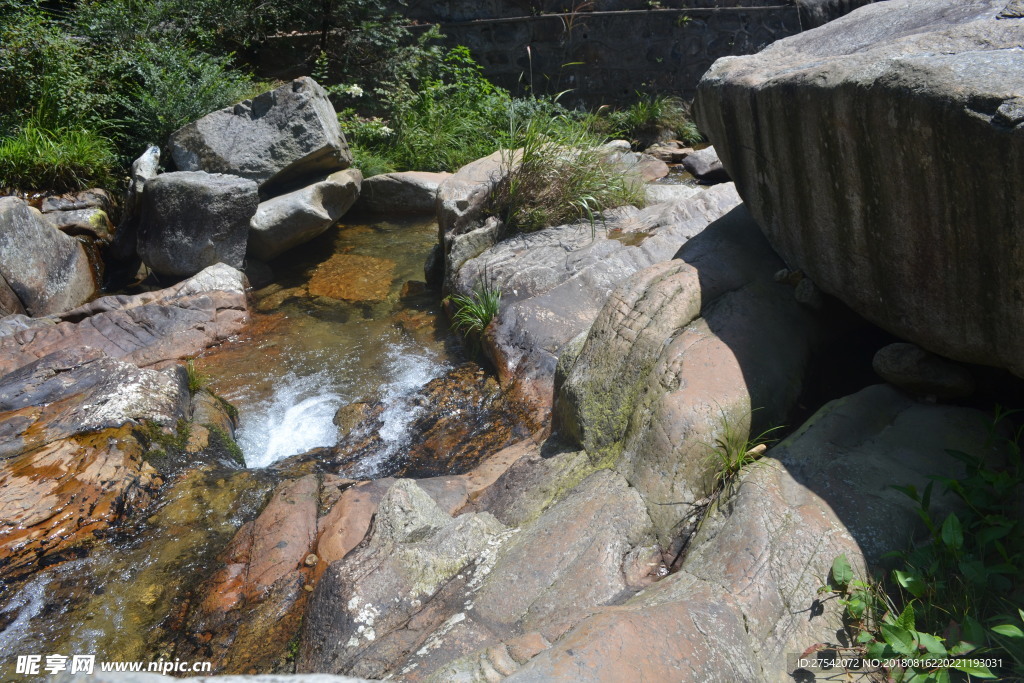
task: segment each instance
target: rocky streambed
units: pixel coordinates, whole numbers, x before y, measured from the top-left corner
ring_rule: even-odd
[[[215,673],[325,674],[414,681],[587,680],[771,681],[807,678],[792,656],[844,638],[842,606],[819,592],[837,556],[845,554],[858,577],[888,567],[886,555],[923,534],[911,500],[896,489],[963,473],[962,453],[998,467],[1010,446],[991,429],[993,402],[1019,399],[1020,382],[1005,348],[984,356],[995,368],[961,364],[935,354],[953,346],[916,315],[918,260],[878,258],[880,246],[861,251],[864,231],[899,228],[867,190],[809,195],[773,173],[840,188],[827,135],[776,146],[770,130],[786,128],[771,57],[785,57],[787,87],[822,111],[857,107],[846,78],[837,95],[793,65],[842,71],[851,56],[824,57],[833,30],[857,59],[898,70],[901,60],[939,70],[929,39],[987,64],[1019,58],[1020,14],[991,1],[889,0],[745,59],[720,61],[703,84],[697,109],[722,154],[662,149],[672,162],[685,155],[703,182],[647,184],[647,206],[614,208],[600,220],[511,235],[485,208],[490,190],[508,170],[494,154],[443,178],[406,174],[274,188],[272,167],[249,179],[235,239],[258,227],[262,238],[301,222],[305,241],[242,271],[190,251],[197,272],[169,287],[82,302],[23,299],[24,277],[9,288],[27,313],[0,319],[0,581],[0,649],[7,655],[53,651],[107,659],[209,661]],[[480,338],[481,358],[467,357],[443,320],[441,295],[469,295],[484,285],[501,292],[500,308]],[[336,183],[359,186],[364,211],[417,206],[424,219],[337,218],[314,207]],[[1004,84],[993,114],[968,116],[976,133],[1014,150],[1022,131]],[[664,163],[614,145],[607,156],[640,181],[666,174]],[[174,139],[183,146],[252,113],[248,104],[196,124]],[[996,344],[1017,318],[1006,314],[997,329],[977,324],[961,359],[978,361],[977,344]],[[316,86],[305,79],[260,103],[309,102]],[[191,174],[232,170],[212,152],[185,156]],[[814,232],[852,221],[850,263],[836,268],[838,231]],[[944,79],[913,88],[908,127]],[[328,129],[317,163],[340,164],[344,146]],[[877,163],[866,153],[845,158],[868,164],[843,175],[867,184]],[[43,232],[31,210],[0,199],[19,224]],[[870,92],[900,100],[898,73]],[[957,501],[936,493],[932,515],[943,519]],[[772,427],[779,441],[754,450],[748,440]],[[934,108],[950,114],[949,103],[980,102],[957,90]],[[937,203],[929,216],[975,216]],[[957,326],[970,326],[968,306],[956,306]],[[835,126],[836,145],[851,145],[847,127]],[[728,474],[730,452],[750,461]],[[79,248],[58,239],[74,266]],[[945,134],[936,117],[928,135]]]

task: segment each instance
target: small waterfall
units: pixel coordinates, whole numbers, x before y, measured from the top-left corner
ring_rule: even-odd
[[[237,433],[237,440],[249,467],[266,467],[283,458],[319,447],[332,446],[338,441],[338,431],[332,419],[344,400],[343,396],[329,389],[330,379],[323,373],[303,376],[291,371],[281,377],[272,396],[247,409],[243,415],[241,425]]]
[[[388,350],[385,364],[386,374],[392,379],[381,387],[382,401],[385,407],[381,416],[382,426],[377,433],[385,444],[385,449],[371,458],[361,461],[352,473],[357,477],[374,478],[382,464],[388,461],[411,442],[412,436],[408,428],[423,409],[414,402],[416,393],[432,380],[441,375],[447,367],[421,354],[412,354],[405,348],[393,347]]]
[[[339,431],[333,420],[338,409],[346,403],[365,398],[367,378],[348,366],[356,364],[341,363],[323,364],[309,375],[290,370],[276,382],[271,396],[241,407],[241,424],[236,437],[249,467],[266,467],[281,459],[320,447],[331,447],[339,441]],[[379,436],[387,445],[386,451],[369,463],[360,464],[360,476],[372,476],[377,464],[388,459],[409,443],[408,427],[421,409],[413,403],[413,396],[430,381],[442,374],[446,366],[421,349],[405,344],[391,344],[385,347],[374,378],[378,383],[375,393],[385,406]]]

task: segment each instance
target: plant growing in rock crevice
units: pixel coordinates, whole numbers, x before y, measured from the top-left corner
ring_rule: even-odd
[[[469,295],[451,295],[447,300],[454,306],[455,311],[452,317],[453,330],[464,335],[475,353],[479,348],[480,339],[484,331],[497,314],[500,308],[501,293],[499,289],[488,284],[485,279],[477,283]]]

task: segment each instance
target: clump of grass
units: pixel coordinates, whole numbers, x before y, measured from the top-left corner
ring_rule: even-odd
[[[80,127],[56,125],[51,127],[44,125],[41,117],[33,116],[24,122],[12,135],[0,139],[0,186],[22,189],[50,189],[60,192],[77,190],[92,186],[108,184],[113,177],[113,170],[118,162],[116,149],[110,140],[96,132]]]
[[[188,387],[191,394],[195,394],[207,388],[211,382],[211,378],[208,374],[203,373],[195,366],[194,359],[188,359],[186,362],[186,369],[188,380]]]
[[[455,307],[456,311],[453,317],[453,329],[471,338],[478,338],[497,314],[500,307],[501,293],[499,289],[492,287],[482,281],[477,284],[469,295],[453,295],[448,299]]]
[[[587,218],[593,224],[598,214],[605,209],[629,204],[639,206],[644,202],[642,184],[607,159],[607,154],[599,148],[603,139],[593,131],[591,118],[581,120],[570,116],[549,117],[533,117],[512,125],[511,150],[503,155],[502,177],[492,191],[489,201],[489,212],[501,218],[508,228],[528,232]]]
[[[598,119],[597,124],[602,132],[627,138],[637,147],[644,148],[662,140],[677,139],[688,144],[693,144],[703,141],[703,137],[690,115],[689,108],[683,100],[677,97],[638,93],[636,101],[624,109],[606,108]]]
[[[767,429],[752,437],[744,424],[738,424],[730,420],[723,409],[721,415],[721,431],[711,448],[710,462],[714,468],[711,490],[712,496],[717,495],[728,489],[737,479],[744,468],[758,460],[766,452],[768,444],[774,441],[770,435],[781,429],[781,425]]]

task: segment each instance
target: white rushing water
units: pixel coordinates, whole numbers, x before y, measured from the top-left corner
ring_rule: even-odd
[[[272,395],[251,403],[242,399],[238,401],[241,419],[236,438],[249,467],[266,467],[284,458],[317,448],[336,445],[340,435],[333,419],[339,408],[348,403],[367,398],[367,378],[350,367],[354,364],[336,361],[302,365],[315,367],[312,371],[293,370],[286,372],[275,384]],[[371,398],[379,398],[385,405],[379,435],[386,444],[385,452],[372,463],[360,463],[360,476],[372,476],[375,468],[409,442],[408,427],[420,409],[412,403],[412,397],[430,381],[442,374],[446,366],[424,351],[406,344],[389,344],[382,348],[382,360],[374,374],[376,386],[369,393]]]

